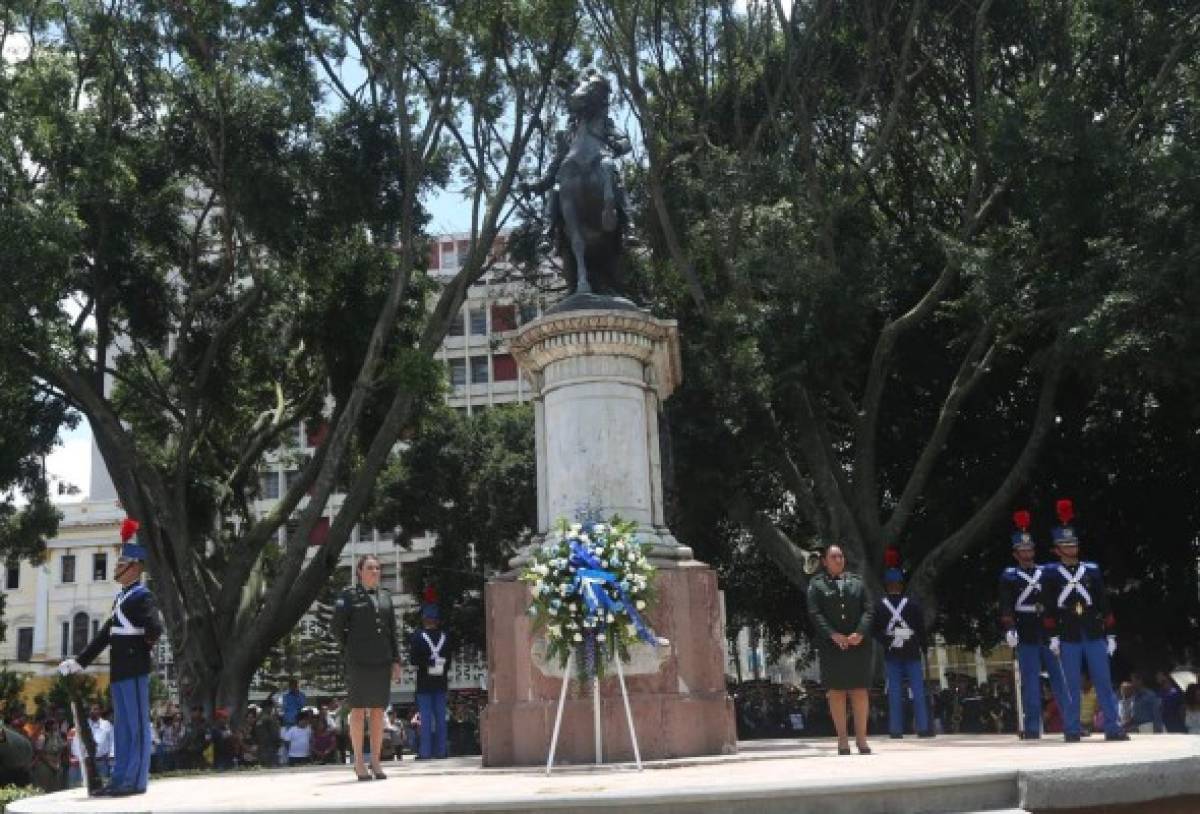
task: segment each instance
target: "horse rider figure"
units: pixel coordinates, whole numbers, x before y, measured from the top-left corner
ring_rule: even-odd
[[[629,221],[628,204],[615,159],[631,152],[629,137],[618,128],[608,114],[611,86],[607,79],[593,69],[588,69],[566,102],[570,113],[567,128],[555,134],[555,147],[551,162],[544,176],[534,183],[522,183],[519,188],[523,192],[548,193],[546,242],[557,247],[566,264],[569,287],[576,293],[618,294],[616,266],[624,227]]]

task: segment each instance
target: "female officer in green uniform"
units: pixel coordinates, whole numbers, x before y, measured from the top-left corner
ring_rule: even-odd
[[[382,779],[386,777],[379,762],[382,749],[385,710],[390,696],[390,683],[399,681],[401,668],[400,649],[392,600],[388,591],[380,586],[381,570],[380,560],[371,554],[360,558],[357,566],[358,584],[342,592],[337,601],[331,625],[334,634],[344,646],[348,696],[350,737],[354,755],[354,768],[359,780]],[[369,713],[372,765],[369,773],[363,762],[364,713]]]
[[[808,615],[815,629],[822,682],[826,688],[828,703],[838,739],[839,754],[850,754],[848,741],[846,702],[848,693],[853,709],[857,749],[862,755],[871,753],[867,740],[869,701],[868,689],[873,675],[873,644],[869,634],[874,609],[866,594],[864,582],[857,575],[846,572],[844,554],[839,546],[831,545],[826,549],[822,562],[825,570],[810,581],[807,596]]]

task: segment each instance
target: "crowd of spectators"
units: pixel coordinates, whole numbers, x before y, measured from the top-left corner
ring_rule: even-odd
[[[346,698],[326,698],[312,703],[293,681],[286,692],[249,706],[239,727],[232,728],[226,710],[218,709],[210,720],[199,706],[192,709],[186,721],[181,714],[169,710],[155,723],[155,747],[152,760],[152,772],[210,769],[223,771],[235,768],[343,764],[351,760],[349,729],[349,704]],[[474,693],[452,693],[447,713],[450,754],[455,756],[480,754],[479,716],[485,696]],[[382,761],[402,760],[404,752],[415,753],[421,719],[414,705],[395,704],[386,709]]]
[[[730,685],[739,739],[751,739],[831,736],[833,731],[823,688],[817,681],[806,681],[799,685],[786,685],[754,680]],[[1011,674],[999,673],[990,681],[979,682],[966,674],[948,673],[945,688],[936,681],[927,682],[925,690],[935,732],[943,734],[1017,733],[1018,711]],[[1129,732],[1171,732],[1200,734],[1200,684],[1191,683],[1184,690],[1165,672],[1156,674],[1156,690],[1147,686],[1139,674],[1121,685],[1119,704],[1123,727]],[[1094,688],[1085,674],[1081,702],[1081,722],[1085,731],[1103,731],[1103,723]],[[1062,715],[1047,681],[1043,679],[1043,732],[1063,733]],[[887,731],[887,702],[881,685],[871,689],[870,731],[881,734]],[[913,732],[912,720],[907,731]]]

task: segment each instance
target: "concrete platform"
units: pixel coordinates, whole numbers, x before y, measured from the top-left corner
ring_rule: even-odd
[[[952,736],[929,740],[873,740],[874,755],[838,756],[832,740],[741,742],[738,755],[659,761],[639,773],[631,765],[565,767],[548,777],[536,769],[485,769],[478,758],[394,764],[386,781],[356,782],[348,766],[213,774],[153,781],[147,795],[111,800],[86,798],[80,789],[16,802],[7,809],[14,814],[70,814],[260,812],[264,814],[490,812],[518,814],[619,811],[623,814],[802,814],[1011,814],[1061,811],[1178,813],[1200,812],[1200,737],[1181,735],[1140,736],[1128,743],[1107,743],[1096,737],[1069,746],[1057,738],[1021,743],[1011,736]]]

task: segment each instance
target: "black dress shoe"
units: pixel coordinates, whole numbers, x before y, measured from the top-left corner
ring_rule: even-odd
[[[895,740],[903,739],[903,734],[890,734],[889,737],[891,739],[897,739]]]
[[[918,738],[927,739],[936,737],[934,731],[926,731],[918,733]]]
[[[115,789],[110,789],[106,796],[113,797],[125,797],[132,796],[144,793],[144,791],[140,791],[134,788],[119,788]]]
[[[1081,741],[1081,735],[1077,734],[1067,734],[1064,736],[1064,740],[1069,743],[1075,743]]]
[[[1131,739],[1128,734],[1121,732],[1122,733],[1108,734],[1105,735],[1105,741],[1130,741]]]
[[[107,797],[111,796],[111,789],[107,787],[101,787],[94,790],[88,790],[88,797]]]

